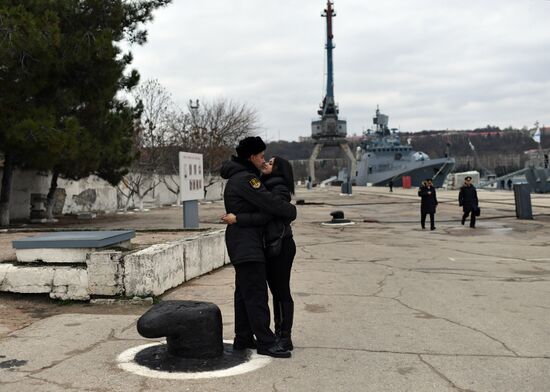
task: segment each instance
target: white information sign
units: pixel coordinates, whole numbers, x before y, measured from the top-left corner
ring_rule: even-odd
[[[204,199],[204,188],[203,165],[203,155],[201,154],[185,152],[179,152],[180,191],[181,195],[181,201],[201,200]]]

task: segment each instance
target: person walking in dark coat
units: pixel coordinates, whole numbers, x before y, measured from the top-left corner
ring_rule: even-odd
[[[390,179],[388,182],[389,192],[393,192],[393,188],[394,182],[393,184],[393,179]]]
[[[281,347],[270,328],[266,270],[266,260],[263,246],[264,226],[243,226],[236,224],[227,225],[225,239],[229,257],[235,269],[235,293],[234,297],[235,315],[235,335],[233,347],[236,351],[255,347],[253,335],[257,336],[257,353],[276,357],[289,357],[291,353]],[[228,180],[224,192],[224,201],[226,212],[235,214],[261,212],[290,221],[296,219],[296,207],[288,202],[270,193],[260,181],[260,169],[265,165],[264,156],[266,146],[260,137],[248,137],[240,141],[237,147],[237,156],[222,164],[221,177]]]
[[[477,191],[475,187],[471,182],[472,178],[470,176],[466,176],[464,181],[464,185],[460,189],[458,198],[459,206],[463,206],[463,215],[461,220],[461,224],[463,225],[470,214],[470,227],[475,229],[476,218],[476,214],[478,214],[479,206],[478,202]]]
[[[435,231],[435,217],[436,207],[438,203],[436,195],[436,191],[433,185],[432,179],[427,179],[419,189],[418,194],[421,198],[421,225],[422,229],[425,229],[425,223],[427,214],[430,216],[430,229]]]
[[[294,314],[294,304],[290,288],[291,269],[296,252],[296,245],[294,241],[290,220],[280,218],[261,212],[252,213],[228,214],[224,220],[230,224],[236,224],[240,226],[264,226],[264,243],[267,262],[267,279],[273,298],[273,307],[275,334],[282,348],[289,350],[294,350],[291,336]],[[291,164],[285,159],[278,156],[271,158],[263,170],[262,181],[268,190],[281,199],[290,202],[294,189],[294,178]]]

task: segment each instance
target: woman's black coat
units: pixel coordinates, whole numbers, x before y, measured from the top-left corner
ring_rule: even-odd
[[[436,212],[436,207],[438,203],[436,195],[436,191],[434,187],[421,186],[417,195],[421,197],[421,213],[426,214],[431,214]]]
[[[255,212],[253,213],[244,213],[236,214],[237,218],[237,225],[244,227],[251,226],[265,226],[264,231],[264,242],[270,243],[282,236],[284,238],[292,236],[292,230],[290,224],[291,220],[273,216],[265,212]],[[286,202],[291,202],[291,193],[283,178],[279,176],[271,175],[261,177],[264,186],[277,198]]]

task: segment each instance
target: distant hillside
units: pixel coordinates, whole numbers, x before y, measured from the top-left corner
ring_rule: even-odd
[[[425,131],[418,133],[401,133],[402,141],[406,141],[408,137],[412,139],[411,144],[416,150],[425,151],[429,156],[438,157],[444,156],[447,143],[450,143],[450,151],[452,156],[470,155],[472,151],[469,144],[470,140],[478,153],[517,153],[522,154],[525,150],[535,149],[539,146],[526,131],[514,129],[501,130],[493,127],[470,131]],[[550,139],[543,137],[544,146],[550,147]]]
[[[415,133],[401,133],[401,139],[404,144],[409,138],[414,150],[426,152],[431,158],[444,157],[448,143],[450,155],[456,159],[457,164],[454,170],[458,171],[487,169],[494,172],[498,175],[523,168],[526,160],[525,151],[538,148],[538,144],[532,139],[529,131],[510,128],[502,130],[497,127],[489,126],[473,130],[455,131],[426,131]],[[301,160],[308,159],[314,147],[313,142],[294,142],[281,141],[269,143],[266,152],[267,156],[279,155],[290,160]],[[329,159],[342,158],[341,153],[337,147],[323,149],[319,159]],[[542,141],[542,148],[550,148],[550,128],[543,128]],[[469,142],[473,145],[477,154],[477,160],[470,147]],[[352,152],[357,147],[358,142],[351,143]]]

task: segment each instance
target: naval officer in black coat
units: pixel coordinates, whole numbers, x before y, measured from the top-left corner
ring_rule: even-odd
[[[422,229],[425,229],[425,224],[427,214],[430,216],[430,229],[435,231],[435,214],[438,203],[436,195],[436,191],[431,178],[425,180],[422,185],[419,189],[418,194],[421,198],[421,225]]]
[[[471,183],[472,177],[468,176],[464,179],[464,185],[460,188],[459,197],[458,195],[459,206],[463,206],[463,215],[461,220],[461,224],[464,225],[467,218],[470,214],[470,227],[475,229],[476,218],[479,214],[479,205],[476,187]]]
[[[235,293],[234,297],[235,317],[235,335],[233,348],[237,350],[254,347],[253,335],[257,336],[257,353],[276,357],[289,357],[291,353],[281,347],[271,329],[266,276],[266,260],[263,247],[264,226],[242,226],[238,224],[227,225],[225,237],[228,253],[235,270]],[[221,177],[228,180],[224,193],[225,212],[235,214],[261,212],[290,221],[296,219],[296,206],[270,193],[260,181],[260,170],[265,164],[264,153],[266,146],[260,137],[248,137],[240,141],[237,147],[237,155],[222,165]]]

